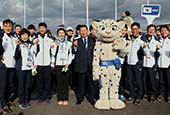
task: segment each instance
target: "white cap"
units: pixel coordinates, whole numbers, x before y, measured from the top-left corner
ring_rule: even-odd
[[[66,31],[70,31],[69,30],[73,31],[75,30],[71,27],[67,27]]]

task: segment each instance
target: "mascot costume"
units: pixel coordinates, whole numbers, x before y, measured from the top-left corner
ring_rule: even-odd
[[[120,100],[119,97],[118,91],[119,87],[119,83],[121,76],[121,66],[120,59],[118,58],[123,58],[126,54],[126,40],[120,37],[121,35],[121,31],[125,26],[126,22],[125,21],[115,22],[117,21],[107,19],[99,22],[97,21],[92,21],[92,25],[96,32],[97,41],[96,42],[94,50],[93,67],[93,80],[99,80],[100,87],[99,100],[95,103],[95,108],[100,109],[121,109],[125,108],[125,103]]]

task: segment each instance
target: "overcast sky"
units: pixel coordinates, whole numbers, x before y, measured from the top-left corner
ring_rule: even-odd
[[[69,26],[75,27],[78,24],[86,24],[86,0],[65,0],[65,23],[66,27]],[[22,25],[24,24],[23,17],[24,12],[23,9],[23,1],[25,0],[0,0],[0,21],[2,21],[6,18],[9,18],[18,23]],[[93,19],[107,19],[109,18],[114,19],[114,0],[89,0],[89,16],[90,20]],[[48,25],[49,29],[51,29],[54,33],[56,30],[59,24],[61,24],[61,0],[44,0],[44,20]],[[124,10],[128,10],[132,13],[131,14],[135,21],[140,22],[143,29],[145,27],[147,23],[146,19],[140,16],[141,14],[141,6],[142,4],[146,4],[147,0],[118,0],[118,18],[119,20],[122,11]],[[41,19],[41,0],[27,0],[27,15],[26,13],[27,20],[26,25],[32,23],[36,25],[36,28]],[[154,23],[156,24],[161,23],[165,23],[170,22],[170,0],[150,0],[150,3],[155,4],[161,4],[161,17],[156,19],[155,19]]]

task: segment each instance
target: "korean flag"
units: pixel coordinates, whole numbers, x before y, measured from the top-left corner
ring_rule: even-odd
[[[147,13],[148,14],[152,13],[152,7],[144,7],[143,9],[143,13]]]

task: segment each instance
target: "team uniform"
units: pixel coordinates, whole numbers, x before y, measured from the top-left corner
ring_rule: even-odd
[[[159,90],[160,96],[167,97],[169,98],[170,96],[170,65],[169,67],[170,63],[170,39],[169,37],[165,38],[162,38],[161,36],[160,42],[162,46],[163,47],[158,50],[158,51],[160,55],[158,59],[158,65],[159,69],[158,70],[160,83],[159,85],[160,89]]]
[[[12,33],[8,34],[7,33],[3,33],[2,37],[1,38],[1,54],[0,71],[1,75],[0,76],[0,100],[1,106],[2,108],[7,105],[8,102],[13,101],[10,97],[11,97],[14,92],[15,88],[14,84],[15,74],[15,61],[14,57],[16,46],[16,40],[19,40],[15,37],[14,37]]]
[[[50,100],[51,98],[51,68],[50,66],[51,62],[51,50],[54,40],[51,38],[47,36],[49,35],[45,34],[43,38],[40,34],[38,34],[36,39],[40,40],[39,41],[39,44],[37,46],[36,55],[34,61],[34,65],[38,66],[37,67],[37,80],[38,96],[38,100],[41,101]]]
[[[156,63],[157,59],[157,55],[156,57],[157,49],[157,45],[161,44],[159,43],[160,42],[156,40],[155,36],[151,36],[153,37],[149,40],[148,38],[146,41],[147,45],[144,49],[144,53],[143,68],[144,66],[143,71],[143,78],[144,92],[145,96],[148,95],[152,96],[151,97],[151,98],[155,98],[157,93],[156,80],[156,79],[157,61]]]
[[[29,42],[23,43],[25,42],[22,43],[18,45],[17,46],[15,54],[16,64],[16,70],[17,70],[19,74],[18,79],[18,92],[19,102],[20,106],[24,108],[29,106],[30,95],[31,91],[31,83],[32,75],[31,75],[33,64],[33,55],[35,51],[35,49],[33,45],[32,46],[31,42]]]
[[[133,99],[138,98],[136,99],[141,99],[143,94],[143,88],[141,75],[142,71],[142,58],[141,58],[143,54],[142,55],[142,51],[143,43],[145,43],[141,40],[141,36],[138,36],[138,38],[133,38],[135,37],[131,36],[131,40],[129,46],[128,45],[127,61],[126,71],[128,76],[127,77],[128,84],[129,88],[128,86],[130,93],[130,97]]]
[[[65,38],[66,39],[62,39],[58,38],[57,41],[58,41],[58,45],[56,46],[55,47],[53,51],[52,50],[53,59],[52,63],[54,63],[56,67],[56,72],[57,88],[57,97],[59,101],[66,101],[68,100],[69,92],[69,77],[68,68],[65,68],[64,69],[65,65],[70,65],[74,57],[72,53],[72,43]]]

